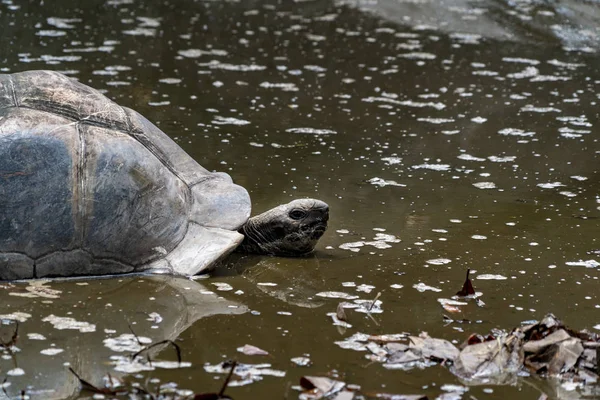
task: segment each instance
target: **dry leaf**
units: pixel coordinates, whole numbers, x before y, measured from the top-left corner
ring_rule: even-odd
[[[315,397],[317,398],[326,397],[338,392],[345,387],[346,383],[325,377],[305,376],[300,378],[300,385],[305,389],[311,391],[316,391],[314,394],[320,397]]]
[[[475,291],[473,287],[472,283],[469,277],[470,271],[470,269],[467,269],[466,279],[461,290],[455,294],[458,296],[465,297],[467,296],[474,295],[475,295]]]

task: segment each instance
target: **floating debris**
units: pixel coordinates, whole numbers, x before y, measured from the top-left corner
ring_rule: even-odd
[[[578,261],[568,262],[564,263],[569,266],[582,266],[588,268],[597,268],[600,264],[600,263],[595,260],[589,260],[583,261],[585,260],[580,260]]]
[[[187,49],[185,50],[179,50],[178,53],[182,56],[189,58],[197,58],[203,55],[221,56],[225,56],[228,55],[228,52],[224,50],[214,49],[207,50],[193,49]]]
[[[149,314],[147,320],[157,324],[161,323],[163,320],[162,316],[159,314],[155,312],[153,312]]]
[[[108,338],[103,340],[104,345],[110,349],[115,352],[137,352],[143,349],[145,345],[152,343],[152,340],[149,338],[135,335],[131,333],[127,333],[114,338]]]
[[[95,332],[96,326],[87,322],[83,322],[77,321],[70,317],[59,317],[52,314],[41,320],[44,322],[50,322],[55,329],[61,330],[70,329],[74,330],[78,330],[83,333]]]
[[[509,279],[505,276],[496,274],[479,274],[481,275],[477,275],[476,279],[481,280],[504,280]]]
[[[35,298],[39,297],[43,298],[54,299],[58,299],[62,291],[50,288],[49,286],[45,286],[50,282],[46,280],[32,280],[25,288],[26,292],[10,292],[9,295],[13,296]]]
[[[501,59],[505,62],[516,63],[523,63],[532,65],[536,65],[540,64],[540,61],[531,59],[514,57],[505,57]]]
[[[152,371],[158,368],[165,369],[171,369],[188,368],[192,366],[191,362],[169,361],[155,360],[154,358],[151,362],[147,362],[138,358],[132,359],[128,356],[115,355],[110,357],[111,361],[111,365],[113,365],[115,371],[124,372],[122,373],[132,374],[144,371]]]
[[[413,285],[413,289],[414,288],[420,292],[431,291],[437,292],[441,292],[443,290],[438,288],[424,284],[425,283],[420,282],[420,283]]]
[[[269,89],[274,88],[278,88],[284,91],[297,91],[299,90],[297,86],[293,83],[280,83],[262,82],[259,86],[263,88],[267,88]]]
[[[360,251],[360,248],[364,246],[370,246],[374,247],[378,249],[387,249],[392,247],[389,243],[398,243],[402,241],[394,235],[383,233],[377,233],[372,241],[361,241],[345,243],[339,246],[340,249],[347,250],[354,252]]]
[[[252,345],[247,344],[245,345],[237,348],[237,351],[242,353],[246,355],[269,355],[269,353],[268,352],[257,347]]]
[[[258,65],[236,65],[232,64],[224,63],[214,60],[207,63],[199,63],[198,65],[202,67],[207,67],[211,69],[217,69],[229,71],[251,72],[252,71],[261,71],[266,69],[266,66]],[[268,85],[269,84],[265,82]]]
[[[83,20],[76,18],[66,18],[50,17],[46,20],[48,24],[60,29],[70,29],[75,28],[75,26],[71,24],[75,22],[80,22]]]
[[[425,169],[437,171],[446,171],[450,170],[450,165],[448,164],[434,164],[424,163],[426,164],[413,165],[412,168],[415,169]]]
[[[20,376],[25,375],[25,371],[23,369],[19,368],[15,368],[10,370],[9,370],[5,373],[9,376]]]
[[[316,135],[326,135],[337,134],[337,132],[333,130],[329,129],[318,129],[305,127],[302,127],[298,128],[292,128],[286,129],[286,132],[291,133],[309,134]]]
[[[331,396],[341,391],[346,385],[344,382],[325,377],[309,376],[305,376],[300,379],[300,385],[305,391],[301,394],[300,399],[319,399]]]
[[[533,67],[528,67],[521,71],[522,72],[508,74],[507,77],[512,78],[518,79],[529,78],[537,76],[539,74],[539,70],[537,68]]]
[[[554,107],[536,107],[532,105],[526,105],[519,110],[522,112],[533,112],[540,113],[557,112],[561,112],[561,110]]]
[[[232,387],[239,386],[243,386],[262,380],[264,376],[285,377],[286,373],[287,372],[274,369],[271,368],[271,364],[266,363],[258,364],[251,364],[237,363],[232,373],[242,379],[230,381],[228,386]],[[230,362],[221,363],[212,365],[208,363],[204,365],[204,370],[209,373],[222,374],[229,374],[231,370],[230,366]]]
[[[14,313],[6,314],[0,314],[0,321],[7,320],[9,320],[21,322],[26,322],[30,317],[31,319],[32,315],[27,313],[21,312],[12,312]]]
[[[381,160],[385,162],[389,165],[394,165],[403,163],[402,162],[402,158],[400,157],[385,157],[381,159]],[[380,179],[378,178],[372,178],[375,179]]]
[[[234,125],[241,126],[250,124],[250,121],[248,121],[231,117],[226,117],[216,116],[211,123],[217,125]]]
[[[327,291],[329,292],[320,292],[315,295],[317,296],[327,298],[345,299],[348,300],[358,299],[359,297],[360,296],[352,295],[347,293],[341,292],[331,291]]]
[[[41,30],[37,32],[36,33],[37,36],[54,37],[59,37],[67,35],[65,31],[55,30]]]
[[[542,183],[535,185],[537,186],[544,189],[552,189],[565,186],[565,185],[559,182],[549,182],[547,183]]]
[[[496,184],[493,182],[477,182],[472,185],[479,189],[494,189],[496,188]]]
[[[427,260],[426,263],[432,265],[444,265],[449,263],[453,260],[445,258],[444,258],[439,258],[435,259]]]
[[[175,78],[161,78],[163,79],[159,79],[159,82],[167,84],[177,84],[181,82],[182,80],[183,79]]]
[[[437,57],[435,54],[423,52],[412,52],[410,53],[398,54],[398,57],[407,58],[407,59],[426,60],[432,60],[436,58]]]
[[[489,160],[492,162],[500,163],[509,162],[515,161],[516,157],[517,156],[501,156],[503,157],[495,156],[489,156],[488,159]]]
[[[217,289],[215,290],[222,291],[232,291],[233,289],[233,288],[230,284],[222,282],[212,282],[211,284],[215,286],[216,286]]]
[[[28,339],[33,340],[46,340],[46,338],[44,335],[37,333],[27,333],[27,335]]]
[[[441,110],[446,108],[446,105],[440,102],[416,102],[411,100],[407,100],[401,101],[388,97],[369,97],[362,99],[365,102],[373,103],[380,102],[397,105],[409,107],[422,108],[433,108],[437,110]]]
[[[367,182],[379,187],[392,186],[405,187],[408,185],[402,184],[401,184],[393,180],[385,180],[381,178],[377,177],[375,177],[368,180],[367,181]]]
[[[524,130],[515,128],[505,128],[497,132],[499,133],[499,134],[507,136],[515,136],[526,137],[530,137],[535,135],[535,132],[525,132]]]
[[[291,358],[291,362],[298,366],[304,367],[309,366],[312,364],[310,358],[306,357],[293,357],[295,358]]]
[[[345,311],[343,311],[343,305],[341,302],[338,310],[341,308],[342,312],[344,312],[343,317],[345,318],[340,318],[340,312],[336,312],[336,313],[331,312],[326,314],[327,316],[331,317],[334,326],[340,326],[344,328],[352,328],[352,326],[354,326],[347,322],[345,315]]]
[[[467,154],[462,154],[458,156],[457,157],[457,158],[462,160],[469,161],[475,161],[482,162],[487,160],[485,158],[477,157]]]
[[[428,117],[426,118],[417,118],[417,121],[430,123],[433,124],[441,124],[453,122],[456,120],[449,118],[434,118]]]
[[[62,353],[65,350],[58,348],[48,348],[50,349],[45,349],[40,351],[41,354],[51,356]]]
[[[447,366],[452,373],[468,384],[514,384],[519,376],[528,373],[544,377],[552,377],[579,387],[598,382],[596,352],[600,345],[600,335],[584,331],[578,332],[570,329],[549,313],[542,321],[515,328],[509,333],[497,330],[485,336],[473,334],[458,348],[453,344],[443,339],[431,338],[425,331],[418,336],[402,334],[395,335],[395,341],[383,343],[372,336],[360,333],[355,334],[341,342],[336,342],[341,348],[371,352],[366,357],[372,361],[381,362],[385,368],[406,370],[441,364]]]

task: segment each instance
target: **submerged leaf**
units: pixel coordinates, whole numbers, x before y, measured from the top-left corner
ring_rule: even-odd
[[[343,303],[339,303],[337,307],[336,314],[338,320],[342,321],[347,322],[347,318],[346,314],[344,310]]]

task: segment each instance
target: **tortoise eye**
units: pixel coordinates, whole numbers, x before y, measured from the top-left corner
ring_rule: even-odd
[[[289,216],[291,219],[298,220],[305,218],[307,216],[307,212],[303,211],[305,210],[297,209],[293,209],[289,214]]]

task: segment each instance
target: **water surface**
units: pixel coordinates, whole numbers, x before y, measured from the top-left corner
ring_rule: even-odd
[[[508,329],[551,312],[576,330],[600,325],[598,290],[598,137],[598,30],[600,13],[596,2],[480,1],[302,1],[281,3],[269,1],[218,2],[106,0],[82,3],[68,0],[31,2],[4,0],[0,6],[0,69],[5,73],[37,68],[62,71],[149,117],[207,169],[225,171],[250,191],[256,213],[297,197],[316,197],[330,203],[330,226],[313,257],[292,259],[234,255],[209,278],[199,282],[142,277],[45,283],[47,290],[28,289],[28,284],[7,284],[2,289],[3,338],[9,338],[19,317],[19,352],[0,361],[1,374],[20,369],[8,377],[11,397],[25,389],[40,398],[78,396],[76,381],[66,370],[65,362],[93,381],[109,373],[152,384],[171,383],[190,391],[218,391],[224,376],[207,372],[210,366],[231,358],[252,364],[267,363],[286,376],[264,375],[259,381],[227,390],[233,398],[295,398],[300,376],[334,373],[347,382],[360,385],[364,393],[424,393],[433,398],[463,384],[442,367],[393,372],[333,343],[358,332],[374,334],[427,331],[431,336],[462,342],[470,332],[484,333],[495,327]],[[119,357],[136,350],[117,351],[105,342],[131,333],[129,327],[150,341],[178,340],[186,366],[158,365],[151,371],[117,371]],[[381,291],[382,313],[367,315],[347,310],[351,328],[341,333],[327,315],[342,301],[316,295],[330,290],[371,300]],[[439,298],[449,298],[460,288],[468,267],[485,306],[469,305],[459,316],[474,324],[445,324]],[[536,399],[542,389],[552,396],[563,389],[525,378],[513,387],[471,387],[463,397]],[[269,351],[270,357],[246,356],[235,350],[248,343]],[[71,318],[83,324],[57,329],[59,318]],[[171,349],[152,354],[158,360],[175,361]],[[290,359],[308,356],[311,367],[298,367]],[[572,391],[560,398],[578,398]]]

